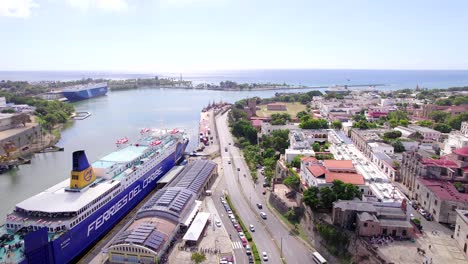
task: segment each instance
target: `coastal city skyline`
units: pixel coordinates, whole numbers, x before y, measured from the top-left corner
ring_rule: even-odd
[[[468,19],[463,13],[468,4],[463,1],[440,2],[436,1],[348,1],[296,1],[286,5],[281,1],[181,0],[139,1],[115,0],[56,1],[38,0],[1,0],[0,5],[0,25],[3,37],[0,70],[76,70],[99,71],[150,72],[158,71],[189,72],[218,70],[257,69],[468,69],[467,35],[463,33]]]

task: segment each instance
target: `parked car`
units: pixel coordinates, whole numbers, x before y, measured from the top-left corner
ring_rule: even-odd
[[[263,261],[268,261],[268,256],[266,252],[262,252],[262,257]]]
[[[237,226],[235,228],[237,232],[242,232],[242,228],[237,224],[236,223]]]
[[[221,227],[221,221],[217,220],[216,219],[215,223],[217,227]]]
[[[255,227],[251,224],[249,227],[249,228],[251,232],[255,232]]]
[[[262,209],[263,207],[261,203],[257,203],[256,206],[257,204],[258,209]]]
[[[245,238],[245,234],[242,232],[238,232],[238,236],[242,239],[243,238]]]
[[[245,250],[246,250],[246,254],[249,255],[251,255],[252,254],[251,249],[252,248],[248,245],[246,245]]]
[[[254,259],[252,255],[248,255],[249,264],[254,263]]]
[[[263,189],[262,194],[265,195],[266,193],[266,189]]]
[[[245,248],[248,244],[247,239],[244,237],[242,238],[241,239],[242,244]]]
[[[267,219],[267,217],[266,213],[262,212],[261,211],[260,215],[262,219]]]
[[[421,208],[418,210],[419,212],[422,216],[426,216],[427,212],[422,208]]]

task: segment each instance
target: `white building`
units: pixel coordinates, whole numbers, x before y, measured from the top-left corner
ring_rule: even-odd
[[[461,210],[457,209],[456,211],[457,213],[456,224],[454,232],[454,237],[459,247],[462,251],[466,258],[467,256],[468,258],[468,211],[466,210]]]
[[[4,97],[0,97],[0,108],[5,107],[6,107],[6,98]]]
[[[418,132],[423,136],[424,140],[438,141],[440,137],[441,133],[440,132],[430,128],[413,125],[409,125],[408,127],[398,126],[394,128],[396,130],[402,132],[402,137],[406,137],[406,138],[415,133]]]
[[[465,121],[461,123],[461,127],[460,131],[463,135],[468,136],[468,122],[466,121]]]
[[[382,153],[393,154],[394,152],[394,147],[388,144],[381,142],[372,142],[368,143],[369,147],[370,147],[371,153]]]
[[[288,163],[289,163],[297,156],[301,155],[305,157],[311,157],[315,156],[315,152],[311,149],[286,149],[285,152],[285,158]]]
[[[456,149],[468,146],[468,137],[458,132],[454,132],[456,133],[450,133],[444,143],[443,153],[440,154],[445,155],[452,153],[453,150]]]

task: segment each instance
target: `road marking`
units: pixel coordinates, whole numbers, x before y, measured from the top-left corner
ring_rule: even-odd
[[[241,242],[237,241],[236,242],[232,242],[232,245],[233,249],[242,249],[243,247]]]

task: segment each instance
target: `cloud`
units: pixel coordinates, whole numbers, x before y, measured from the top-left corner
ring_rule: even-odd
[[[35,8],[40,6],[33,0],[0,0],[0,16],[15,17],[22,18],[29,17],[31,14],[31,8]]]
[[[88,9],[92,8],[104,10],[117,11],[122,11],[127,9],[128,5],[127,0],[67,0],[67,1],[71,6],[85,10]]]

